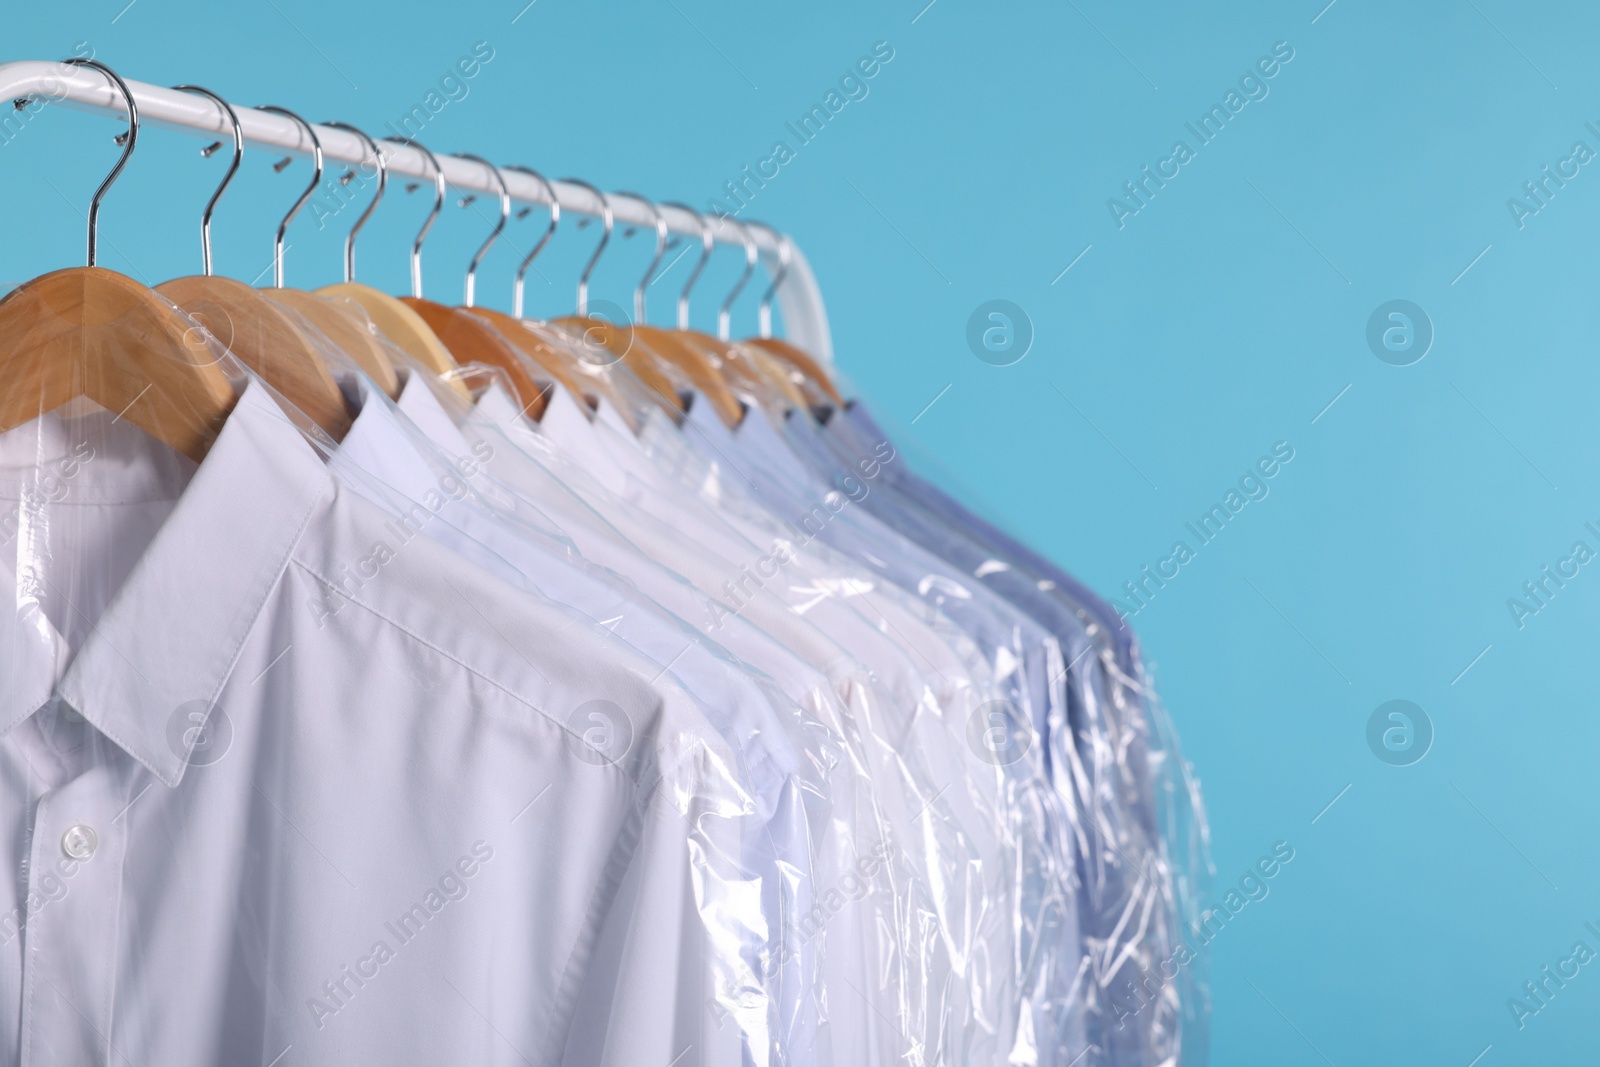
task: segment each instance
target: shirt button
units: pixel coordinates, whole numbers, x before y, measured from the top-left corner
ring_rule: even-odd
[[[97,836],[93,828],[84,824],[78,824],[69,828],[64,834],[62,840],[62,848],[66,855],[74,860],[85,861],[91,859],[97,848]]]

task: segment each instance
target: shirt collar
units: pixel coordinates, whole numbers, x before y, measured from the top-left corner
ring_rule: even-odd
[[[206,458],[65,671],[58,694],[82,716],[170,787],[180,783],[196,737],[189,711],[197,706],[209,715],[260,612],[316,506],[331,494],[331,483],[321,461],[263,386],[249,381]],[[21,671],[0,676],[0,731],[9,731],[47,701],[57,669],[51,641],[25,640],[24,620],[14,616],[0,626],[15,631],[0,641],[26,660]]]
[[[456,457],[470,454],[471,447],[424,377],[424,373],[414,371],[409,374],[396,402],[396,407],[432,441]],[[496,382],[491,385],[491,390],[504,394],[502,387]]]
[[[398,400],[392,401],[375,388],[361,387],[359,410],[329,465],[337,478],[371,501],[400,514],[430,494],[438,497],[449,491],[451,512],[457,502],[450,479],[456,474],[449,458],[470,455],[470,446],[432,392],[422,373],[412,371],[405,375]],[[438,445],[449,455],[440,455],[433,446]]]

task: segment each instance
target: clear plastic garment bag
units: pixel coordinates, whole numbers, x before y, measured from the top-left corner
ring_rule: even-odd
[[[845,403],[823,361],[770,336],[771,302],[794,263],[782,236],[755,340],[728,340],[734,302],[760,262],[754,227],[399,141],[381,144],[347,123],[311,124],[285,108],[239,109],[200,86],[179,86],[184,104],[86,59],[71,76],[99,78],[128,124],[117,163],[89,206],[89,263],[24,282],[0,306],[0,595],[0,843],[14,876],[0,880],[0,1060],[25,1064],[519,1064],[626,1067],[1130,1067],[1204,1063],[1205,973],[1188,934],[1207,871],[1204,806],[1129,630],[1093,593],[920,477],[859,402]],[[200,127],[233,131],[233,162],[201,215],[203,273],[149,287],[95,265],[99,207],[138,144],[140,93]],[[276,228],[273,286],[263,289],[213,273],[209,221],[249,143],[265,140],[312,158],[312,179]],[[377,183],[345,242],[344,278],[313,292],[285,284],[286,236],[335,152]],[[355,281],[355,240],[400,159],[433,187],[434,206],[411,248],[412,292],[399,298]],[[461,306],[423,297],[422,245],[456,179],[499,197],[499,219],[470,262]],[[521,279],[557,228],[564,203],[602,222],[571,316],[525,317]],[[620,212],[653,221],[657,243],[628,324],[590,315],[587,284]],[[546,232],[520,262],[510,313],[477,305],[477,269],[514,210],[510,172],[551,211]],[[747,270],[719,309],[719,337],[689,329],[689,293],[726,230],[737,231]],[[675,228],[702,242],[671,329],[649,325],[644,302]]]

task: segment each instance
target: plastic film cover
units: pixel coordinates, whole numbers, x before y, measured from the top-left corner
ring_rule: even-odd
[[[95,271],[17,289],[0,304],[0,352],[11,368],[0,442],[0,832],[14,876],[0,881],[0,1005],[0,1048],[8,1061],[45,1047],[61,1058],[191,1065],[293,1059],[320,1064],[427,1062],[633,1064],[681,1054],[679,1064],[810,1063],[822,995],[813,952],[780,957],[772,925],[809,906],[815,884],[839,880],[855,826],[834,811],[859,801],[832,781],[846,760],[832,731],[763,676],[580,555],[554,522],[493,479],[494,456],[442,449],[306,327],[351,426],[338,443],[234,357],[206,325],[129,279]],[[579,608],[626,607],[628,623],[608,627]]]

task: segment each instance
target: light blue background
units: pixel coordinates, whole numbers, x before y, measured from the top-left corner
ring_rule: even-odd
[[[1215,1064],[1550,1064],[1594,1056],[1600,965],[1589,966],[1519,1033],[1505,1001],[1579,940],[1600,911],[1594,791],[1600,565],[1590,565],[1519,631],[1505,601],[1567,550],[1600,515],[1595,348],[1600,164],[1590,164],[1519,230],[1506,202],[1600,123],[1599,15],[1592,5],[1473,0],[1216,5],[938,2],[740,4],[719,0],[314,3],[307,0],[96,0],[57,10],[34,4],[8,14],[5,58],[62,58],[81,42],[132,79],[206,84],[241,105],[277,103],[382,131],[480,39],[496,57],[424,131],[424,143],[703,206],[881,39],[896,58],[759,196],[750,212],[796,235],[822,280],[843,372],[947,483],[1109,595],[1155,560],[1277,440],[1292,443],[1296,458],[1135,620],[1210,806],[1218,895],[1280,839],[1297,857],[1213,943]],[[111,121],[52,108],[0,149],[5,231],[0,276],[15,279],[81,261],[82,209],[113,154]],[[153,282],[198,270],[197,211],[224,166],[185,136],[150,129],[104,212],[105,264]],[[1105,204],[1282,39],[1295,59],[1121,231]],[[251,280],[268,265],[272,227],[309,172],[254,151],[216,221],[219,269]],[[361,279],[399,292],[423,198],[394,191],[362,242]],[[1369,713],[1392,697],[1417,701],[1437,729],[1432,752],[1411,768],[1381,764],[1364,741]],[[969,312],[991,297],[1020,303],[1037,332],[1031,353],[1009,368],[980,363],[963,340]],[[1395,297],[1422,305],[1437,331],[1427,358],[1403,369],[1378,361],[1363,338],[1372,309]],[[429,293],[452,300],[484,217],[452,208],[428,245]],[[529,291],[532,311],[563,314],[591,234],[564,230]],[[339,236],[305,219],[291,234],[289,284],[337,281]],[[646,260],[638,237],[602,262],[599,291],[621,302]],[[484,301],[507,306],[513,250],[502,245],[483,268]],[[701,325],[737,270],[737,254],[722,252],[695,309]],[[664,323],[682,264],[651,292]],[[541,220],[520,221],[507,242],[525,249]],[[737,323],[753,332],[753,301],[744,301]]]

